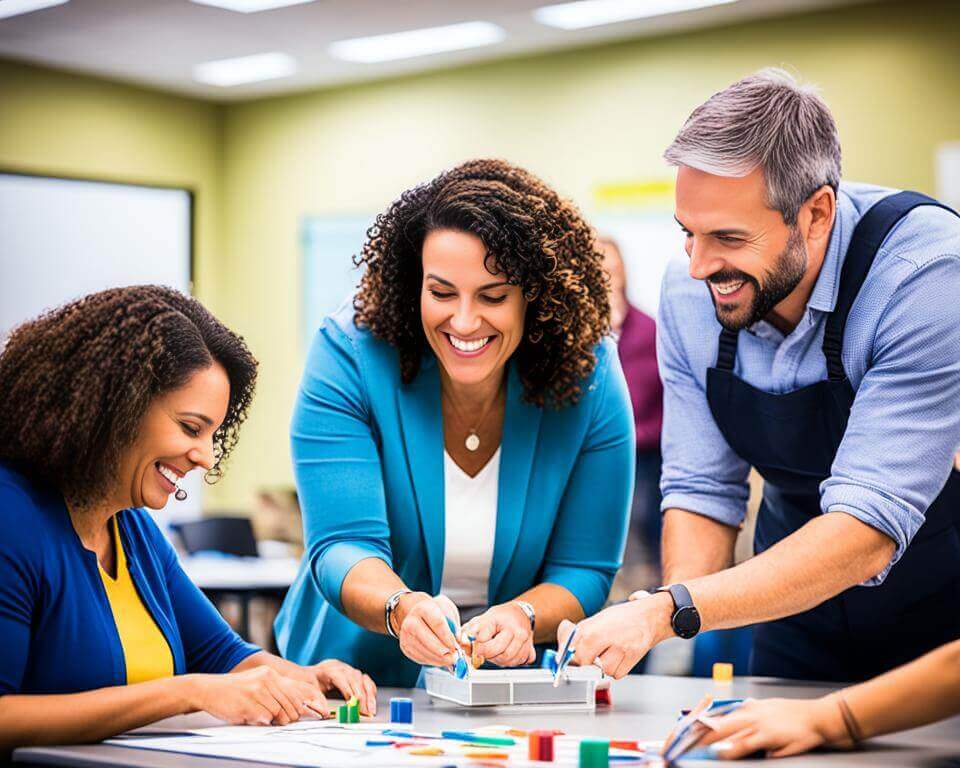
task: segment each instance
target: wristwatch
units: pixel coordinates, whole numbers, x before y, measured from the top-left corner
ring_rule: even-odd
[[[528,602],[519,600],[515,600],[514,602],[527,616],[530,622],[531,631],[534,632],[536,623],[536,616],[534,607]]]
[[[391,622],[392,615],[399,601],[403,596],[412,592],[410,589],[401,589],[390,595],[385,602],[384,614],[386,631],[388,635],[396,639],[399,639],[397,634],[393,630]]]
[[[691,639],[699,633],[701,626],[699,613],[694,605],[688,589],[682,583],[658,588],[654,593],[669,592],[674,604],[674,612],[671,618],[671,625],[674,632],[678,637],[685,639]]]

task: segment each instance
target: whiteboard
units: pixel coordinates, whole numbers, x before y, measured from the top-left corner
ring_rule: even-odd
[[[149,283],[166,284],[189,293],[191,273],[192,200],[188,190],[0,173],[0,338],[6,335],[14,326],[64,302],[110,287]]]
[[[627,298],[631,304],[654,318],[657,316],[662,280],[668,265],[676,259],[686,259],[683,235],[671,212],[648,210],[640,210],[629,213],[600,213],[589,220],[601,236],[612,238],[619,248],[624,264]]]
[[[301,232],[302,280],[301,336],[304,348],[308,348],[325,317],[335,311],[354,294],[362,276],[362,271],[353,264],[353,257],[360,253],[367,239],[366,232],[375,220],[375,214],[347,216],[310,216],[303,219]]]
[[[63,303],[106,288],[145,283],[164,284],[189,293],[191,285],[193,203],[189,190],[0,172],[0,343],[17,325]],[[201,479],[196,471],[187,476],[188,501],[180,503],[171,500],[166,509],[177,518],[199,514]]]

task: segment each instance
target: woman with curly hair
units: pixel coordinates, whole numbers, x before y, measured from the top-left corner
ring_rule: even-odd
[[[172,715],[202,710],[233,723],[289,723],[312,709],[326,712],[323,691],[333,687],[360,698],[371,712],[376,693],[372,681],[341,662],[329,661],[303,668],[242,642],[180,568],[176,554],[143,507],[163,508],[185,474],[200,467],[213,482],[235,444],[253,394],[257,364],[242,339],[220,324],[199,302],[166,287],[144,286],[107,290],[76,301],[15,329],[0,353],[0,754],[16,746],[97,740]]]
[[[631,494],[634,454],[632,410],[609,329],[607,286],[593,234],[576,209],[530,173],[500,160],[469,161],[404,194],[376,219],[358,261],[365,269],[354,301],[325,320],[311,349],[293,418],[292,443],[296,478],[303,507],[307,553],[275,625],[283,654],[304,664],[328,654],[364,663],[379,685],[413,686],[423,665],[452,665],[467,637],[475,637],[477,653],[500,667],[532,663],[535,643],[551,641],[562,618],[576,620],[601,609],[620,563]],[[604,659],[612,673],[620,660]]]

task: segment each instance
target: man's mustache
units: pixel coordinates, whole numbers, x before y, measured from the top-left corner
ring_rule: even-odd
[[[738,270],[724,270],[713,274],[707,277],[706,281],[712,283],[727,283],[739,281],[749,282],[757,284],[757,280],[752,276]]]

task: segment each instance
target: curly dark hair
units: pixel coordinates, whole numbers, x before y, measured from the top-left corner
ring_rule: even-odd
[[[54,485],[77,504],[95,500],[115,482],[122,455],[135,440],[144,414],[155,396],[181,387],[195,373],[217,361],[225,368],[231,385],[227,415],[214,435],[215,466],[205,476],[209,483],[220,478],[223,465],[235,444],[254,392],[257,364],[242,338],[227,329],[198,301],[171,288],[147,285],[111,289],[95,293],[53,310],[15,328],[0,353],[0,459],[7,460],[27,474]]]
[[[582,384],[596,366],[595,347],[609,328],[608,281],[593,232],[572,203],[564,199],[534,175],[502,160],[468,161],[401,195],[367,232],[367,240],[355,263],[366,268],[354,299],[355,322],[398,348],[402,380],[407,384],[415,378],[428,343],[423,332],[418,302],[423,277],[422,248],[426,235],[433,230],[452,229],[477,235],[486,247],[487,270],[504,274],[508,283],[519,286],[528,303],[523,337],[514,356],[524,388],[524,400],[540,407],[560,407],[579,401]]]

